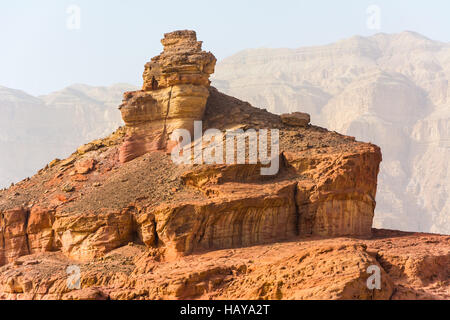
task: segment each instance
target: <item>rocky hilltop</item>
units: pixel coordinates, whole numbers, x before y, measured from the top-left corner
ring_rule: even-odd
[[[298,113],[279,116],[222,93],[210,86],[209,75],[213,73],[216,60],[212,54],[203,51],[194,31],[176,31],[165,35],[162,41],[164,51],[145,65],[143,89],[125,93],[120,109],[125,125],[109,136],[82,146],[67,159],[53,161],[32,177],[0,192],[0,299],[182,299],[186,298],[275,299],[345,299],[448,298],[450,237],[402,233],[372,229],[381,152],[379,147],[309,124],[309,115]],[[280,168],[274,175],[260,175],[265,162],[175,164],[170,154],[176,146],[170,135],[177,129],[194,130],[194,121],[200,120],[204,131],[214,128],[221,132],[232,130],[266,129],[279,132],[279,152],[275,153]],[[369,265],[381,269],[381,287],[372,291],[367,285]],[[68,270],[80,270],[80,287],[68,286]],[[197,141],[191,141],[192,148],[199,144],[203,150],[208,147]]]
[[[375,226],[399,230],[450,234],[450,109],[450,44],[432,40],[413,32],[404,32],[397,34],[379,34],[369,37],[354,36],[328,45],[293,49],[254,49],[242,51],[218,63],[212,83],[221,91],[278,114],[299,111],[310,113],[313,123],[379,145],[383,151],[383,162],[380,169]]]

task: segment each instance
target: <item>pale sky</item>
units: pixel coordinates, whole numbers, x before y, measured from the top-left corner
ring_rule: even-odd
[[[45,94],[75,83],[83,83],[93,85],[108,85],[121,82],[140,85],[144,63],[162,51],[160,41],[164,33],[179,29],[192,29],[197,31],[198,39],[204,41],[204,49],[212,51],[219,60],[244,49],[265,47],[272,48],[285,47],[292,48],[329,43],[356,35],[366,36],[380,32],[395,33],[407,30],[417,32],[435,40],[450,42],[450,0],[381,0],[377,1],[355,0],[257,0],[252,1],[238,0],[179,0],[166,1],[112,0],[16,0],[0,2],[0,85],[25,91],[34,95]],[[379,29],[368,28],[367,21],[370,15],[366,11],[371,4],[380,9]],[[80,9],[80,24],[77,30],[76,8]]]

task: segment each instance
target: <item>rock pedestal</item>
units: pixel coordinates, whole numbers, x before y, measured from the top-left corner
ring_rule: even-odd
[[[207,297],[224,292],[238,298],[269,298],[272,290],[275,298],[375,298],[366,286],[367,267],[378,263],[378,257],[386,258],[384,250],[368,252],[367,245],[353,239],[335,239],[347,236],[366,238],[371,236],[381,151],[379,147],[311,125],[308,114],[296,113],[279,116],[222,93],[209,86],[209,74],[214,71],[215,57],[203,51],[193,31],[177,31],[165,35],[163,52],[145,65],[143,90],[125,93],[120,109],[126,125],[105,139],[96,140],[80,148],[67,159],[55,161],[32,177],[0,192],[0,298],[99,298],[122,299],[195,298],[207,291]],[[278,130],[278,171],[272,175],[261,175],[261,168],[268,165],[259,162],[177,165],[168,154],[170,133],[179,128],[193,131],[194,120],[202,120],[203,130],[215,129],[219,136],[229,130],[246,134],[263,130]],[[432,260],[426,250],[430,270],[437,270],[430,279],[446,279],[447,255],[437,252]],[[82,290],[67,292],[67,268],[75,261],[82,271]],[[383,292],[376,292],[382,297],[392,297],[388,282],[382,284]],[[229,148],[225,143],[225,152],[238,151],[238,138]],[[246,283],[249,295],[242,295],[242,283]],[[412,264],[426,267],[420,257]],[[259,160],[261,159],[261,142],[259,138]],[[319,274],[319,279],[311,278],[310,274]],[[308,284],[303,278],[312,279]]]
[[[143,77],[144,82],[142,90],[125,93],[123,103],[120,108],[127,130],[127,137],[120,151],[120,162],[127,162],[148,152],[157,150],[170,151],[171,146],[167,143],[172,132],[176,129],[181,128],[193,132],[193,124],[196,119],[201,121],[209,94],[208,88],[210,84],[209,76],[214,70],[216,59],[213,54],[201,50],[202,42],[198,41],[194,31],[185,30],[167,33],[162,41],[165,50],[159,55],[153,58],[145,66]]]

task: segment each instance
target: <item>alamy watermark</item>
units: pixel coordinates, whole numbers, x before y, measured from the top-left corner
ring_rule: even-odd
[[[72,30],[80,30],[81,28],[81,8],[77,5],[71,5],[67,7],[66,12],[67,16],[66,25],[67,29]]]
[[[81,288],[81,270],[79,266],[75,265],[71,265],[67,267],[66,272],[68,276],[66,283],[68,289],[73,290],[77,290]]]
[[[258,130],[252,129],[245,130],[239,129],[226,130],[225,135],[223,131],[216,129],[208,129],[203,134],[201,121],[194,121],[194,139],[192,139],[190,130],[176,128],[169,139],[178,143],[172,150],[171,155],[172,161],[177,164],[255,164],[259,163],[266,166],[260,169],[261,175],[274,175],[278,173],[279,169],[279,129],[271,129],[269,134],[269,129],[262,129]]]
[[[368,16],[366,21],[366,25],[368,29],[373,30],[380,30],[381,28],[381,8],[377,5],[370,5],[366,10],[366,12]]]
[[[375,290],[373,289],[381,290],[381,270],[379,266],[375,265],[370,265],[367,269],[367,274],[371,274],[366,281],[367,287],[370,290]]]

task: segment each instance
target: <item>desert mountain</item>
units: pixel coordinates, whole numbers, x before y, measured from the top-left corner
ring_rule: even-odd
[[[48,95],[35,97],[18,90],[0,87],[0,106],[2,114],[0,118],[0,146],[4,155],[0,159],[0,187],[4,187],[32,175],[39,169],[56,157],[65,158],[79,146],[96,138],[106,136],[123,124],[120,114],[115,108],[120,102],[123,91],[134,89],[132,85],[119,84],[108,87],[93,87],[85,85],[74,85]]]
[[[203,51],[194,31],[182,30],[166,34],[162,40],[164,51],[145,65],[142,90],[125,92],[119,109],[125,125],[106,137],[81,146],[66,159],[54,160],[34,175],[0,192],[0,299],[370,299],[448,299],[450,246],[450,237],[372,229],[379,168],[382,157],[380,147],[310,124],[306,113],[274,114],[222,93],[210,85],[209,77],[215,70],[216,59],[212,53]],[[379,281],[369,286],[371,270],[379,270]],[[257,158],[251,157],[257,140]],[[184,147],[180,149],[180,133]],[[242,154],[245,161],[236,161]]]
[[[353,136],[361,140],[374,142],[382,147],[384,156],[379,179],[375,225],[385,228],[450,234],[449,173],[450,109],[448,98],[450,65],[448,44],[433,41],[415,33],[405,32],[397,35],[379,34],[370,38],[356,37],[325,46],[295,49],[262,49],[246,50],[218,63],[216,73],[212,79],[214,85],[222,91],[279,114],[284,112],[303,111],[311,114],[313,123]],[[46,96],[34,97],[17,90],[0,87],[0,103],[3,112],[0,121],[0,146],[8,156],[0,158],[0,186],[8,186],[32,174],[55,157],[64,158],[76,147],[98,137],[103,137],[123,123],[114,107],[120,103],[122,92],[135,88],[130,85],[117,85],[109,87],[93,87],[82,85],[75,85]]]
[[[450,234],[450,132],[450,44],[434,41],[413,32],[404,32],[399,34],[379,34],[369,37],[354,37],[328,45],[295,49],[259,49],[245,50],[218,63],[213,80],[214,85],[222,91],[278,114],[297,111],[311,113],[312,123],[379,145],[383,151],[383,160],[379,180],[375,225],[385,228]]]

